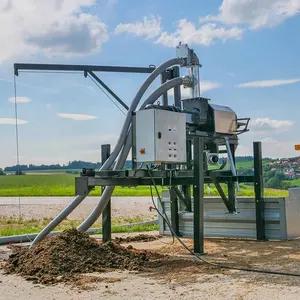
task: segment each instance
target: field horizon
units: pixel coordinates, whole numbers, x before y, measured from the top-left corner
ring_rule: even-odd
[[[33,173],[26,175],[22,175],[16,176],[14,175],[0,176],[0,197],[47,197],[56,196],[65,197],[63,196],[75,197],[75,177],[78,177],[78,174],[54,173],[49,174],[39,173]],[[126,197],[151,196],[150,186],[138,186],[136,187],[116,187],[113,192],[112,196]],[[264,197],[284,197],[288,196],[288,191],[286,190],[264,188]],[[240,192],[237,192],[237,196],[247,196],[249,197],[254,196],[254,190],[253,186],[242,184]],[[205,196],[220,196],[213,184],[209,187],[205,184]],[[101,194],[100,187],[96,187],[88,196],[100,196]],[[161,193],[163,187],[158,187],[159,192]],[[153,190],[154,197],[157,196],[154,189]],[[227,192],[225,186],[225,193]]]

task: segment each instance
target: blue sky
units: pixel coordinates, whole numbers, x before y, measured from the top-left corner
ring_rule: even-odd
[[[212,103],[229,106],[241,117],[251,117],[250,131],[240,137],[239,155],[252,155],[252,142],[259,140],[263,142],[263,156],[282,157],[298,156],[293,146],[300,142],[299,129],[300,60],[299,56],[300,48],[299,30],[300,26],[300,0],[220,0],[206,1],[150,0],[58,0],[54,1],[44,0],[3,0],[0,5],[0,36],[1,40],[0,57],[0,137],[2,141],[0,167],[16,164],[16,147],[14,102],[13,63],[18,62],[136,66],[158,65],[176,55],[175,47],[179,41],[186,43],[195,50],[203,66],[200,73],[202,96],[211,98]],[[18,121],[21,164],[64,163],[76,159],[98,161],[100,156],[100,144],[110,143],[114,146],[125,116],[89,78],[84,78],[82,73],[59,74],[29,73],[22,72],[17,78]],[[148,74],[96,73],[99,77],[119,95],[129,105]],[[159,82],[155,81],[145,96],[158,86]]]

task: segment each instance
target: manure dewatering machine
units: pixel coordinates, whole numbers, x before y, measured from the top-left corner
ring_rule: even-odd
[[[210,99],[201,97],[199,70],[201,66],[197,55],[188,45],[180,43],[176,48],[176,56],[158,66],[138,67],[82,65],[32,64],[14,63],[15,76],[19,75],[19,70],[56,71],[82,71],[85,77],[90,77],[120,103],[127,112],[125,120],[115,147],[112,152],[109,145],[102,145],[102,165],[99,170],[84,168],[79,176],[75,178],[76,198],[67,206],[35,237],[32,246],[42,240],[80,204],[96,186],[102,186],[102,193],[98,203],[87,218],[78,226],[78,230],[86,231],[102,216],[103,241],[111,240],[111,196],[115,186],[130,187],[149,186],[157,199],[155,205],[159,214],[160,232],[164,234],[175,234],[179,236],[192,236],[194,241],[194,252],[199,254],[204,253],[204,238],[207,234],[205,218],[208,217],[205,206],[204,188],[205,184],[213,184],[220,195],[215,199],[218,218],[213,225],[220,224],[217,231],[222,229],[222,225],[227,218],[239,220],[233,225],[240,231],[235,236],[243,236],[243,228],[237,225],[244,216],[240,214],[238,206],[239,202],[236,196],[240,183],[253,183],[255,195],[252,208],[255,214],[252,224],[255,228],[254,237],[260,241],[266,238],[263,190],[262,165],[262,151],[260,142],[253,142],[254,176],[241,176],[236,173],[235,153],[239,143],[239,135],[248,132],[249,118],[240,118],[230,107],[213,104]],[[98,77],[95,72],[149,73],[129,106]],[[160,85],[142,102],[142,97],[155,79],[160,79]],[[189,90],[191,96],[186,99],[181,99],[181,87]],[[131,150],[132,165],[130,169],[123,168]],[[210,211],[214,212],[214,199],[210,199]],[[158,191],[158,185],[165,188],[161,195]],[[179,75],[182,69],[186,69],[185,76]],[[173,97],[167,94],[173,89]],[[223,236],[221,231],[215,236]],[[222,160],[222,156],[228,156]]]

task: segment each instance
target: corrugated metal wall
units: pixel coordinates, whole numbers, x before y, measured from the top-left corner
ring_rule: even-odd
[[[248,238],[256,239],[256,219],[254,198],[242,197],[237,199],[238,214],[233,215],[228,213],[222,199],[217,197],[208,197],[204,199],[204,233],[206,237]],[[285,198],[266,198],[265,201],[266,239],[275,239],[286,240],[287,236],[285,212]],[[185,212],[183,211],[179,213],[180,232],[182,236],[189,237],[193,237],[193,213]],[[170,221],[171,219],[170,204],[169,193],[164,191],[162,197],[163,205]],[[159,221],[160,227],[160,233],[168,235],[170,234],[170,230],[160,217]]]

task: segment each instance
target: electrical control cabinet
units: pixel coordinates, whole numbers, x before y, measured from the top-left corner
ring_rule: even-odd
[[[186,163],[186,115],[183,113],[160,109],[148,109],[144,110],[136,111],[136,123],[135,127],[136,141],[136,154],[138,162],[172,163]]]

